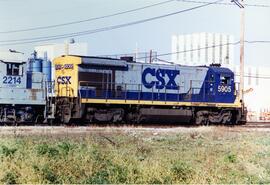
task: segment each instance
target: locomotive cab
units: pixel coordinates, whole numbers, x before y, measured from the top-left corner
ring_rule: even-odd
[[[25,76],[23,73],[24,69],[26,65],[25,62],[19,62],[21,61],[16,62],[12,61],[12,62],[1,60],[1,74],[2,76],[1,87],[8,87],[19,88],[23,88],[25,85],[24,81]]]
[[[220,102],[221,103],[225,102],[234,103],[236,96],[235,89],[234,74],[231,70],[227,68],[217,67],[209,67],[208,76],[208,80],[209,86],[206,86],[207,90],[214,96],[216,102]]]

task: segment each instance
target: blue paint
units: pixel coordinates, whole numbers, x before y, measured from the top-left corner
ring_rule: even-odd
[[[148,82],[146,80],[146,76],[147,74],[153,76],[155,76],[155,69],[153,68],[146,68],[142,74],[142,83],[145,87],[149,89],[154,88],[152,87],[156,84],[155,83],[154,81]]]
[[[235,100],[236,96],[234,95],[235,89],[234,78],[234,74],[231,70],[227,68],[217,67],[208,67],[207,75],[206,76],[204,80],[202,88],[200,90],[199,96],[205,97],[203,96],[206,96],[207,97],[209,102],[219,103],[233,103]],[[231,90],[230,92],[220,92],[218,91],[218,87],[222,84],[220,80],[220,76],[221,74],[231,78],[230,79],[234,82],[229,85]]]
[[[157,89],[162,89],[166,88],[168,90],[178,90],[178,87],[175,81],[176,76],[180,74],[180,70],[160,69],[151,68],[147,68],[143,71],[142,76],[142,83],[146,88],[150,89],[154,87]],[[151,82],[146,81],[147,74],[148,75],[149,75],[156,78],[156,80],[154,81],[149,81]],[[166,76],[170,79],[169,80],[166,84],[165,80],[165,76]]]
[[[81,98],[98,99],[106,99],[127,100],[139,100],[160,101],[164,101],[185,102],[203,102],[224,103],[233,103],[235,99],[231,99],[229,102],[228,99],[220,99],[222,100],[217,99],[213,99],[211,95],[200,96],[202,95],[200,94],[192,94],[192,95],[184,93],[183,94],[163,93],[142,92],[132,91],[123,91],[118,93],[115,91],[103,91],[98,96],[95,90],[90,90],[82,89],[81,91],[80,89],[80,94]]]
[[[179,94],[177,93],[144,92],[128,90],[129,91],[105,90],[97,91],[94,89],[88,89],[86,88],[80,89],[81,98],[98,99],[105,99],[128,100],[140,100],[157,101],[188,102],[194,102],[217,103],[234,103],[236,97],[234,94],[235,89],[234,82],[234,75],[232,71],[226,68],[214,67],[208,67],[207,73],[201,87],[198,89],[191,89],[191,92]],[[171,89],[178,90],[178,87],[175,81],[176,76],[180,74],[179,70],[158,69],[152,68],[146,68],[142,74],[142,83],[146,88],[150,89],[154,88],[158,89],[167,89],[164,91]],[[225,85],[223,83],[220,79],[222,75],[230,78],[231,82]],[[231,90],[229,91],[220,92],[219,90],[221,86],[227,86],[226,88]],[[146,81],[147,75],[151,75],[151,79],[156,79],[151,81]],[[196,90],[200,90],[198,94],[191,93]],[[165,80],[165,76],[169,79],[167,83]],[[187,78],[185,81],[189,81]]]
[[[51,80],[51,61],[47,60],[43,60],[42,65],[42,71],[44,74],[46,79],[45,80],[45,81],[50,82]]]
[[[32,72],[30,71],[28,72],[27,73],[27,77],[26,75],[27,78],[26,83],[26,87],[27,89],[31,89],[32,87]]]
[[[44,60],[40,59],[31,59],[30,61],[30,65],[31,67],[29,68],[32,68],[31,71],[36,72],[42,72],[42,61]]]
[[[2,83],[8,85],[16,85],[21,84],[21,77],[19,76],[3,76],[3,80]]]

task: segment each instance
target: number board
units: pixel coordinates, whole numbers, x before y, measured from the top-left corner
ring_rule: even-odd
[[[21,77],[19,76],[3,76],[2,83],[8,85],[16,85],[21,84]]]

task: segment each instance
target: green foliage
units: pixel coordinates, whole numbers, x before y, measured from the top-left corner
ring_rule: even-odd
[[[109,179],[109,175],[107,171],[106,170],[102,170],[97,172],[96,173],[89,177],[85,180],[84,179],[83,184],[108,184],[110,183]]]
[[[225,162],[234,163],[237,161],[237,156],[234,154],[227,154],[226,156],[225,154],[224,160]]]
[[[157,177],[154,177],[150,179],[147,183],[148,184],[172,184],[173,180],[172,182],[172,177],[170,176],[161,176]]]
[[[40,170],[39,168],[39,170],[41,174],[43,181],[43,183],[56,184],[57,184],[61,183],[56,174],[48,165],[43,166]]]
[[[39,174],[41,178],[40,180],[42,180],[42,183],[53,184],[60,183],[60,181],[58,175],[54,172],[55,171],[50,168],[48,164],[42,165],[44,166],[39,166],[35,164],[36,165],[32,165],[33,171],[34,169],[35,174]]]
[[[106,161],[102,166],[102,168],[98,170],[92,175],[83,181],[83,183],[88,184],[101,184],[118,183],[126,183],[128,174],[128,170],[126,167],[120,166],[121,165],[111,163],[111,161]]]
[[[139,161],[143,161],[144,160],[148,157],[150,157],[152,151],[151,148],[142,144],[141,144],[137,146],[137,149],[136,154],[138,158]]]
[[[1,154],[6,157],[11,156],[15,155],[13,154],[18,150],[15,148],[10,148],[6,146],[2,145],[4,146],[1,146]]]
[[[4,175],[4,176],[1,180],[2,183],[7,184],[17,184],[17,180],[18,176],[13,172],[6,172]]]
[[[108,167],[107,169],[111,176],[113,176],[115,178],[115,182],[113,183],[125,183],[127,180],[128,173],[128,169],[124,166],[122,166],[117,164],[113,164],[109,166]]]
[[[106,137],[113,138],[114,145],[100,137],[100,133],[91,132],[91,135],[84,136],[72,135],[68,137],[56,136],[58,137],[40,137],[36,136],[16,138],[8,137],[0,139],[0,183],[5,183],[9,184],[16,183],[34,183],[55,184],[59,183],[70,184],[76,184],[80,183],[91,184],[173,184],[200,183],[204,184],[235,183],[245,184],[252,183],[269,183],[270,166],[269,157],[270,145],[265,145],[265,142],[260,142],[260,140],[268,141],[267,137],[270,138],[270,134],[266,133],[259,136],[251,133],[230,133],[216,132],[199,133],[193,137],[189,132],[186,133],[176,132],[155,135],[150,133],[137,133],[136,137],[126,132],[117,131],[117,133],[107,133]]]
[[[94,166],[96,167],[95,172],[92,176],[87,179],[87,182],[90,182],[95,184],[104,183],[125,183],[127,179],[128,174],[128,170],[126,166],[123,166],[115,162],[109,157],[112,157],[104,154],[105,153],[100,153],[99,149],[95,148],[92,151],[92,156],[94,160]]]
[[[48,155],[50,157],[55,157],[59,155],[59,151],[55,148],[54,147],[50,147],[48,144],[44,143],[43,144],[39,144],[36,149],[38,155]]]
[[[61,141],[58,145],[59,151],[66,155],[71,151],[73,150],[75,146],[70,143],[66,141],[62,142]]]
[[[187,183],[192,180],[193,173],[194,173],[191,167],[186,163],[182,161],[174,161],[171,168],[171,171],[173,175],[174,180],[178,182],[185,183]]]

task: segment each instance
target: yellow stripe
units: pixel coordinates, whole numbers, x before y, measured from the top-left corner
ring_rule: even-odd
[[[154,101],[136,100],[125,100],[103,99],[81,99],[81,103],[85,103],[85,104],[89,103],[98,104],[129,104],[148,105],[162,105],[167,106],[165,105],[172,106],[192,106],[211,107],[227,107],[240,108],[241,106],[242,105],[238,102],[232,103],[214,103],[196,102],[172,102],[166,101],[168,102],[162,101]]]

